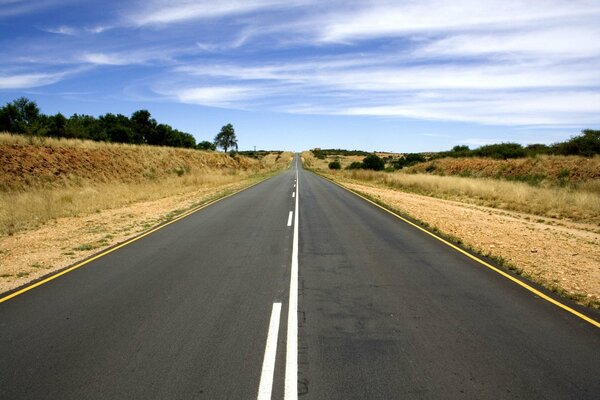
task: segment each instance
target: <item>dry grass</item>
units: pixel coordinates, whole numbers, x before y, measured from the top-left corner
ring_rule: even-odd
[[[341,171],[335,172],[327,169],[327,160],[318,160],[306,151],[303,155],[306,166],[320,171],[342,180],[358,182],[368,182],[372,184],[395,189],[429,196],[516,211],[553,218],[565,218],[578,221],[600,224],[600,196],[596,189],[600,185],[597,180],[589,182],[584,188],[562,187],[553,186],[549,187],[541,187],[533,186],[523,182],[484,178],[477,178],[453,176],[443,176],[424,174],[411,174],[400,171],[391,173],[361,170]]]
[[[39,140],[16,135],[0,134],[0,235],[11,235],[23,230],[31,229],[57,218],[89,214],[142,201],[147,201],[192,192],[201,188],[212,188],[216,191],[223,186],[263,176],[286,167],[291,159],[291,153],[267,156],[260,161],[244,157],[231,157],[227,154],[175,148],[102,143],[89,141],[49,139]]]
[[[600,179],[600,156],[589,158],[577,156],[538,156],[525,158],[501,160],[486,158],[444,158],[418,164],[412,167],[407,168],[407,172],[423,173],[428,172],[438,175],[454,175],[484,178],[497,178],[521,181],[544,186],[559,184],[563,186],[569,184],[576,186],[581,183],[592,182],[598,183]],[[596,186],[599,194],[600,186]]]

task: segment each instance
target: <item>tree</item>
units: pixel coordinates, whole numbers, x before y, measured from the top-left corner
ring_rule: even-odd
[[[7,131],[13,133],[23,133],[27,134],[34,133],[31,129],[37,129],[40,121],[40,110],[35,102],[31,101],[24,97],[22,97],[6,104],[6,105],[0,109],[0,131]]]
[[[56,113],[58,114],[52,116],[48,116],[45,123],[47,130],[47,135],[55,137],[65,137],[66,133],[65,131],[67,120],[65,116],[60,113]]]
[[[565,142],[557,143],[552,146],[552,149],[555,154],[566,155],[579,155],[589,157],[600,153],[600,130],[584,129],[580,135],[573,137]]]
[[[164,144],[161,143],[156,131],[157,123],[151,116],[150,112],[146,110],[138,110],[132,114],[130,119],[134,133],[134,141],[137,143],[145,143],[155,145]]]
[[[237,138],[232,124],[227,124],[221,128],[221,130],[216,136],[214,140],[215,145],[222,148],[226,153],[228,149],[235,147],[236,151],[238,149]]]

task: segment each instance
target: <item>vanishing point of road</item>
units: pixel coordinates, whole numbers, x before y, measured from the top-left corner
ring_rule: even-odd
[[[21,294],[0,300],[0,399],[368,399],[600,399],[600,328],[578,316],[541,297],[435,238],[323,178],[302,169],[297,155],[289,170],[241,192],[217,202]],[[593,321],[599,321],[599,313],[567,303],[567,308],[586,314]]]

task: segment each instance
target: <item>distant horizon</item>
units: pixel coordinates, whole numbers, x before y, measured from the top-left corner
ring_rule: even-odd
[[[13,0],[0,5],[0,49],[4,61],[0,68],[0,101],[2,105],[24,95],[38,104],[44,114],[125,114],[145,108],[159,121],[193,135],[197,141],[212,140],[223,124],[234,124],[241,149],[278,148],[296,151],[318,147],[402,153],[447,151],[456,145],[478,146],[504,142],[553,144],[579,134],[584,129],[600,129],[600,39],[600,9],[600,4],[584,0],[542,0],[538,2],[458,0],[450,3],[439,0],[413,1],[298,1],[256,0],[221,2],[174,0],[131,1],[124,4],[116,1],[47,0],[40,2]]]

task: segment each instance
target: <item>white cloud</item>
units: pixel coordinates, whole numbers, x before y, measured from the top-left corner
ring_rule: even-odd
[[[600,24],[591,24],[566,27],[555,27],[533,30],[493,33],[473,33],[449,36],[425,46],[417,51],[421,57],[464,57],[498,55],[503,55],[507,58],[551,58],[555,59],[597,57],[600,52],[600,40],[590,40],[595,37],[600,39]]]
[[[76,0],[39,0],[35,1],[25,0],[5,0],[0,2],[0,17],[7,17],[38,12],[57,5],[64,5],[72,2]]]
[[[61,80],[66,75],[63,73],[31,73],[29,74],[0,75],[0,89],[23,89],[48,85],[55,83]]]
[[[98,53],[86,53],[81,55],[80,59],[84,62],[87,63],[99,65],[125,65],[133,63],[131,58],[126,57],[123,55],[116,54]]]
[[[50,28],[46,28],[45,31],[51,33],[65,35],[72,36],[77,34],[77,30],[75,28],[67,26],[60,26],[58,27]]]
[[[137,25],[167,24],[198,19],[205,19],[216,18],[231,15],[237,15],[255,11],[272,7],[291,6],[295,2],[287,2],[279,0],[245,0],[201,1],[180,0],[176,1],[153,0],[143,2],[141,11],[133,12],[128,18]]]
[[[176,96],[181,102],[187,103],[198,104],[208,106],[214,106],[221,107],[234,105],[246,100],[254,96],[251,89],[247,87],[233,86],[206,86],[208,87],[185,88],[172,92],[172,95]]]
[[[559,19],[572,19],[576,17],[587,17],[600,14],[600,4],[592,1],[540,0],[536,1],[516,0],[491,1],[487,0],[458,0],[450,1],[442,0],[408,1],[400,2],[391,0],[362,3],[356,7],[348,7],[349,11],[342,11],[324,16],[321,21],[322,27],[320,37],[323,41],[343,41],[383,37],[400,36],[408,33],[429,32],[442,32],[489,29],[514,28],[538,24],[542,21],[555,21]]]
[[[437,100],[423,99],[416,96],[404,100],[402,104],[364,107],[359,106],[341,110],[339,114],[352,115],[357,115],[405,117],[420,119],[472,122],[499,125],[552,125],[575,124],[595,124],[600,123],[600,94],[588,91],[572,91],[566,92],[531,93],[511,92],[490,94],[486,93],[466,93],[457,95],[452,99],[442,98]]]
[[[77,57],[77,60],[84,63],[89,64],[102,66],[103,65],[113,66],[128,65],[143,64],[151,62],[157,63],[158,61],[165,62],[171,61],[174,55],[182,51],[182,50],[174,47],[166,49],[160,48],[153,49],[149,48],[141,50],[137,49],[129,51],[123,50],[112,52],[84,52]]]

